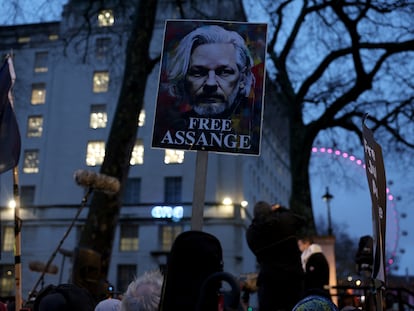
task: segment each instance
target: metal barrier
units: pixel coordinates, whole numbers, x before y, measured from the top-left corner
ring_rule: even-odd
[[[384,292],[383,298],[384,300],[384,310],[395,311],[407,311],[414,310],[414,292],[406,288],[402,287],[387,287]],[[338,297],[338,304],[340,308],[344,307],[343,303],[346,298],[353,298],[354,300],[355,307],[361,308],[363,310],[369,311],[368,303],[370,299],[375,295],[373,288],[368,286],[335,286],[336,292],[337,292],[336,296]]]

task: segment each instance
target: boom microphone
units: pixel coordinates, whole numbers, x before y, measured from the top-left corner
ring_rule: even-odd
[[[117,178],[112,177],[104,174],[99,174],[92,171],[81,170],[77,170],[74,174],[74,178],[77,184],[84,187],[91,188],[97,191],[102,191],[108,193],[115,193],[119,192],[120,188],[120,184]]]
[[[32,261],[30,262],[29,263],[29,267],[30,271],[38,272],[42,272],[52,274],[57,274],[58,270],[58,267],[55,265],[49,265],[46,270],[46,265],[43,263],[39,261]]]

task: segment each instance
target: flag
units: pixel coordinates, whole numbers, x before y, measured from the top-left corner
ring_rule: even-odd
[[[5,172],[15,167],[18,163],[20,155],[21,145],[21,137],[13,107],[11,91],[14,81],[14,71],[11,57],[7,57],[0,70],[0,174]]]

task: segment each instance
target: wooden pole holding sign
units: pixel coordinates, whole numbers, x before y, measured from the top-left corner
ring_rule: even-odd
[[[385,266],[385,240],[386,218],[386,182],[382,151],[381,147],[375,140],[371,131],[365,125],[366,116],[362,123],[362,128],[367,178],[371,196],[372,208],[373,232],[373,250],[374,252],[372,278],[373,294],[375,296],[374,305],[366,309],[369,310],[383,311],[383,292],[385,288],[386,281]]]
[[[208,155],[208,151],[197,151],[196,164],[193,197],[192,210],[191,225],[191,229],[194,230],[202,231],[203,219],[203,215],[205,199],[206,179],[207,173]]]
[[[22,284],[21,286],[22,279],[21,256],[21,230],[22,222],[20,216],[20,196],[19,191],[18,172],[18,168],[16,165],[13,169],[13,190],[15,205],[14,213],[14,217],[15,225],[14,224],[15,238],[14,254],[15,264],[15,311],[19,311],[21,308],[23,303],[22,298]]]

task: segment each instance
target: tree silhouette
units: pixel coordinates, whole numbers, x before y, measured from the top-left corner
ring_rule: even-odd
[[[79,247],[95,251],[100,255],[100,278],[86,283],[82,280],[74,280],[90,290],[96,297],[103,294],[105,290],[102,286],[102,280],[106,280],[110,262],[114,236],[120,211],[122,204],[121,199],[122,191],[128,176],[131,153],[136,140],[137,130],[137,120],[143,104],[147,80],[154,66],[160,57],[150,58],[150,45],[156,21],[174,17],[179,18],[236,20],[242,21],[246,19],[240,0],[225,1],[215,0],[206,2],[200,1],[189,2],[175,1],[166,1],[162,2],[151,0],[137,1],[127,45],[124,76],[116,110],[107,143],[105,157],[100,172],[104,174],[118,178],[121,183],[121,192],[116,194],[109,194],[102,192],[95,192],[92,198],[85,226],[80,238]],[[82,5],[86,7],[85,16],[93,16],[92,12],[97,10],[96,3],[90,2],[91,6],[85,6],[84,2],[78,4],[74,0],[72,5]],[[75,256],[74,261],[74,267],[78,265],[80,258]],[[178,12],[178,16],[172,16]]]
[[[309,167],[312,147],[317,140],[324,140],[325,145],[335,147],[338,143],[349,144],[355,137],[361,140],[361,123],[364,116],[368,113],[368,124],[381,143],[385,143],[389,147],[408,150],[414,148],[414,140],[410,134],[413,130],[414,88],[413,77],[414,73],[412,60],[414,47],[413,21],[410,17],[414,11],[414,3],[405,1],[272,1],[262,0],[262,8],[267,14],[273,29],[268,42],[268,50],[271,79],[270,87],[285,110],[286,117],[289,121],[289,128],[290,164],[292,177],[290,207],[307,219],[309,234],[315,234],[315,224],[312,208],[309,179]]]

